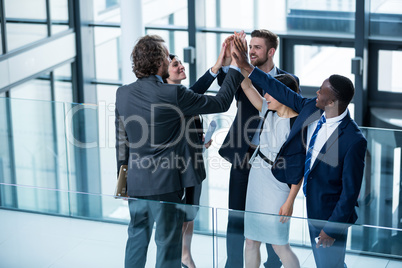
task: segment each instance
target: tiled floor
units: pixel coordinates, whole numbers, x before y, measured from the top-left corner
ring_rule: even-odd
[[[47,216],[38,214],[12,211],[0,209],[0,268],[18,268],[25,267],[51,268],[108,267],[123,267],[127,227],[124,225],[82,220],[62,217]],[[211,236],[195,235],[193,239],[193,250],[194,258],[198,268],[209,268],[213,267],[214,242]],[[348,254],[346,260],[349,268],[359,267],[366,268],[393,268],[402,267],[402,261],[389,260],[384,258],[378,258]],[[293,247],[303,267],[308,268],[315,267],[314,259],[311,250],[307,248]],[[225,238],[218,238],[215,243],[215,249],[218,253],[217,258],[218,267],[224,267],[225,259]],[[148,255],[147,267],[155,267],[155,243],[151,242]],[[262,249],[262,259],[267,258]]]

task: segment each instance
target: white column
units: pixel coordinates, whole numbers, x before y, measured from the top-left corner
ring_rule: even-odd
[[[123,84],[128,84],[133,82],[137,79],[132,71],[131,57],[130,56],[133,48],[137,40],[144,35],[144,30],[142,16],[142,0],[121,0],[121,40],[122,74],[122,80]]]

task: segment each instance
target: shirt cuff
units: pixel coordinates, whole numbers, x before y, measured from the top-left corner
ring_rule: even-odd
[[[240,72],[241,72],[241,69],[240,68],[236,66],[231,65],[228,67],[236,70]]]
[[[224,73],[228,73],[230,67],[228,66],[222,66],[222,69]]]
[[[212,72],[212,67],[211,69],[210,67],[209,72],[211,75],[211,77],[212,75],[215,79],[219,73],[219,69],[218,72],[217,74],[216,74]]]

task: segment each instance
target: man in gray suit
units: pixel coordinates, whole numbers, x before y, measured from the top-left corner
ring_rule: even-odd
[[[127,180],[128,196],[137,198],[128,200],[131,219],[128,229],[128,239],[126,248],[125,267],[145,267],[147,251],[154,223],[156,221],[155,241],[157,246],[156,267],[181,267],[181,233],[184,216],[183,211],[178,204],[185,203],[185,195],[184,188],[194,186],[201,183],[205,176],[201,177],[197,171],[197,159],[193,157],[192,146],[188,145],[189,134],[185,123],[193,115],[224,112],[228,110],[236,90],[243,78],[237,67],[231,68],[216,96],[200,95],[180,85],[163,84],[163,79],[168,76],[169,52],[162,37],[153,35],[146,35],[139,40],[132,51],[133,71],[139,80],[129,85],[124,85],[117,90],[116,97],[116,142],[117,168],[124,164],[128,165],[128,176]],[[164,201],[169,203],[160,203]]]

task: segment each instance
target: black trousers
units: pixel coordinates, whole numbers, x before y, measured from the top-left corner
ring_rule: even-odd
[[[228,220],[226,241],[227,255],[226,268],[232,268],[243,267],[244,245],[244,215],[249,172],[251,167],[248,163],[237,167],[232,165],[230,173],[229,192],[229,208],[237,211],[229,211]],[[274,251],[271,244],[266,244],[268,259],[264,266],[271,268],[279,268],[282,264],[279,258]]]
[[[130,218],[131,217],[128,229],[128,238],[126,246],[125,263],[125,268],[138,268],[145,267],[148,247],[152,233],[154,222],[156,222],[155,241],[157,247],[156,260],[156,268],[168,268],[181,267],[182,235],[182,229],[184,218],[184,206],[179,204],[185,202],[182,198],[185,191],[181,190],[176,192],[160,195],[141,197],[141,199],[129,199]],[[158,201],[172,202],[170,203],[162,203]]]

